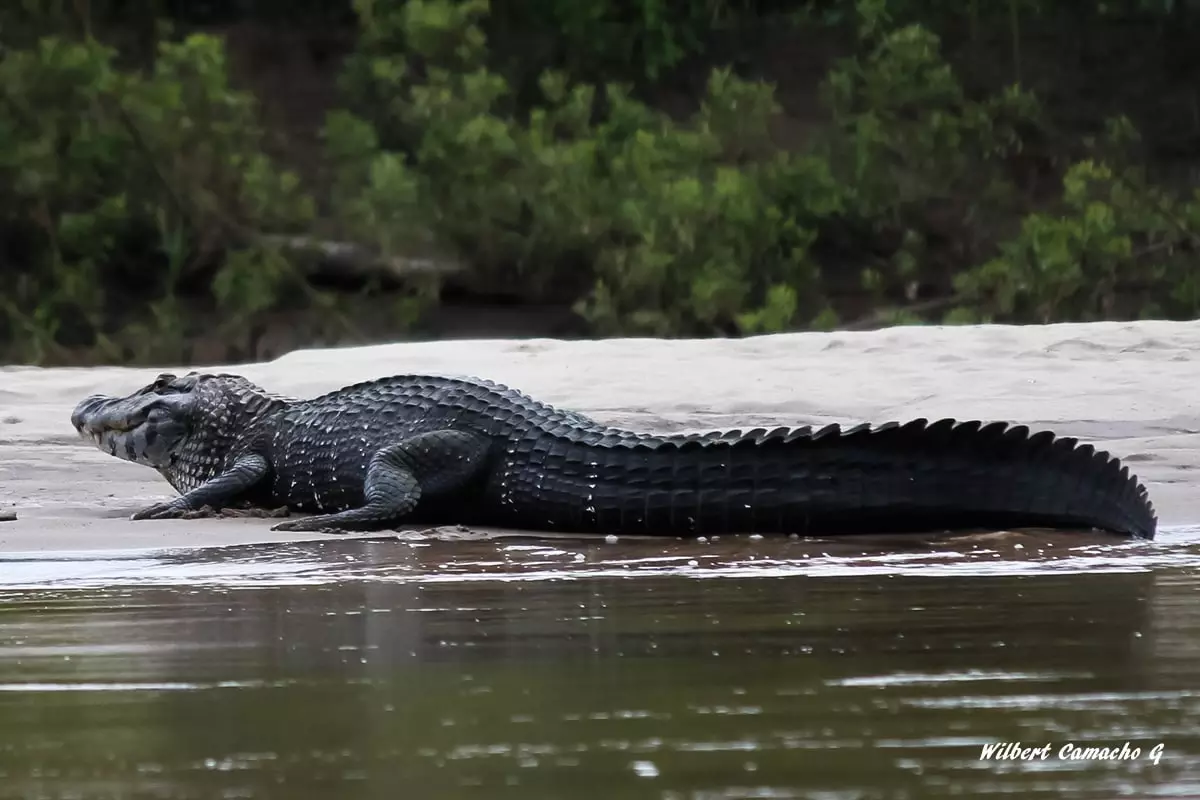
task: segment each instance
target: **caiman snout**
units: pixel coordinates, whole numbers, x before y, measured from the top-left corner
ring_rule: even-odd
[[[107,398],[102,395],[92,395],[80,401],[71,414],[71,423],[79,433],[84,433],[86,428],[95,428],[97,413]]]
[[[92,395],[81,401],[72,412],[71,423],[82,436],[91,437],[104,433],[129,431],[145,420],[141,409],[130,409],[127,404],[118,402],[121,398],[112,398],[101,395]]]

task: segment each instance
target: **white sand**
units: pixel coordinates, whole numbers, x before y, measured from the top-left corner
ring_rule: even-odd
[[[1047,326],[903,327],[874,332],[788,334],[739,340],[451,341],[295,352],[270,363],[222,368],[244,374],[273,391],[304,397],[373,377],[410,372],[475,375],[506,383],[547,402],[588,413],[607,423],[667,430],[945,417],[1014,421],[1082,438],[1122,457],[1147,484],[1163,525],[1200,522],[1200,505],[1193,469],[1200,461],[1200,417],[1192,408],[1200,376],[1200,322],[1154,322]],[[115,460],[76,438],[68,413],[88,393],[123,394],[149,382],[161,370],[116,368],[56,369],[0,367],[0,511],[16,508],[18,521],[0,523],[0,553],[217,545],[320,537],[270,533],[270,519],[215,519],[134,523],[126,519],[130,511],[173,494],[153,470]]]

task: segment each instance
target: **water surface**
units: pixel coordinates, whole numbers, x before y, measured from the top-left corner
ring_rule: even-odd
[[[0,797],[47,798],[743,798],[1140,797],[1200,795],[1199,529],[1174,529],[1149,544],[1061,534],[1005,534],[954,540],[816,542],[738,537],[707,541],[336,539],[315,543],[170,552],[5,558],[0,584]],[[1012,741],[1051,747],[1050,758],[1028,762],[982,760],[983,745]],[[1134,760],[1062,759],[1060,748],[1070,745],[1140,748]]]

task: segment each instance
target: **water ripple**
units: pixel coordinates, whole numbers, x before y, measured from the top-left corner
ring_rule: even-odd
[[[675,577],[695,580],[810,577],[815,578],[927,576],[1019,576],[1090,573],[1138,573],[1200,567],[1200,525],[1165,529],[1154,542],[1132,542],[1104,536],[1050,532],[1001,533],[937,539],[907,537],[836,540],[771,539],[731,536],[697,540],[661,539],[556,539],[551,542],[531,542],[499,538],[467,540],[412,535],[375,539],[333,539],[281,545],[262,545],[119,554],[20,555],[4,557],[0,589],[15,590],[38,588],[72,589],[123,586],[262,587],[361,582],[425,584],[564,581],[607,578]]]

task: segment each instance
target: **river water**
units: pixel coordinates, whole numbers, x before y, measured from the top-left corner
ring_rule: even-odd
[[[525,539],[341,539],[296,545],[5,559],[0,578],[0,794],[4,798],[711,798],[1200,797],[1200,529],[1175,528],[1148,544],[1052,533],[830,542],[725,537],[712,541]],[[980,758],[988,744],[1016,742],[1038,750],[1026,761]],[[1087,747],[1122,748],[1134,759],[1071,758]]]

